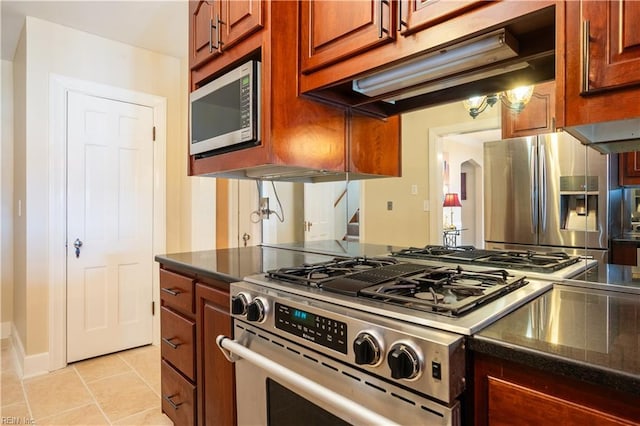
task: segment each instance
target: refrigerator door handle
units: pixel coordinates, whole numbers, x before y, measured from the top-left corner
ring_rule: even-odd
[[[535,208],[537,195],[536,190],[536,183],[537,175],[535,171],[536,158],[536,154],[535,145],[531,146],[530,161],[530,178],[531,210],[531,232],[534,236],[537,232],[538,220],[538,210],[539,209]]]
[[[539,201],[540,205],[540,213],[541,231],[542,233],[546,232],[547,224],[547,170],[545,161],[544,148],[544,144],[541,144],[541,148],[543,148],[543,152],[539,153],[540,175],[540,182],[539,189],[540,197]]]

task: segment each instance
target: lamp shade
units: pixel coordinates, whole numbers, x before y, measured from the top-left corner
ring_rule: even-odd
[[[460,207],[462,206],[458,197],[458,193],[446,193],[445,196],[444,200],[443,207]]]

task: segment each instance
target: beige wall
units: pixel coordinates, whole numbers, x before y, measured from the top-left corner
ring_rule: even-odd
[[[2,59],[2,67],[0,73],[2,79],[1,86],[1,126],[2,132],[0,136],[0,275],[1,291],[0,296],[1,304],[0,309],[1,337],[6,338],[9,334],[13,316],[13,248],[12,244],[13,238],[13,63]]]
[[[449,104],[404,114],[402,118],[402,177],[370,180],[362,181],[361,200],[361,241],[378,244],[389,244],[403,246],[418,246],[441,242],[441,235],[434,228],[433,223],[438,223],[441,231],[442,217],[441,179],[437,181],[442,168],[436,157],[440,149],[435,146],[443,143],[434,135],[485,129],[488,121],[495,127],[499,127],[499,108],[488,109],[482,116],[475,120],[470,117],[460,101]],[[393,202],[393,210],[387,210],[387,201]],[[417,193],[412,195],[412,185],[416,185]],[[425,200],[429,211],[425,211]]]
[[[187,62],[170,57],[109,40],[27,16],[23,37],[14,60],[14,85],[16,89],[15,128],[15,198],[22,200],[23,214],[15,223],[15,290],[14,321],[27,355],[42,353],[48,351],[48,257],[46,240],[49,232],[48,205],[49,77],[53,74],[104,84],[165,97],[167,101],[167,220],[167,252],[189,250],[191,241],[192,215],[192,179],[186,176],[186,160]],[[212,187],[210,182],[196,189],[199,198]],[[202,229],[214,228],[205,224]],[[211,242],[215,245],[215,233]]]
[[[13,254],[14,258],[13,269],[14,288],[13,309],[13,322],[16,330],[22,336],[27,336],[27,296],[26,277],[27,267],[25,263],[26,259],[26,222],[24,214],[18,214],[23,210],[18,206],[23,206],[26,189],[26,175],[24,167],[26,151],[26,38],[25,29],[23,29],[16,50],[13,63],[14,101],[13,105],[14,119],[14,169],[13,202],[14,208],[13,237]]]

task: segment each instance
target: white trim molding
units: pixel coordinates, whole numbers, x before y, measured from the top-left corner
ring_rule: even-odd
[[[66,347],[67,343],[66,328],[66,183],[67,158],[66,154],[67,92],[74,91],[89,95],[146,106],[153,109],[154,125],[156,129],[156,138],[154,146],[153,243],[153,253],[164,253],[166,249],[166,153],[167,131],[167,101],[165,97],[124,89],[117,87],[51,74],[50,78],[49,133],[50,148],[49,167],[49,251],[50,255],[49,268],[49,284],[50,288],[49,307],[49,340],[48,369],[52,371],[66,366]],[[159,266],[154,262],[152,299],[159,308]],[[159,315],[155,315],[153,322],[153,344],[159,344]]]
[[[24,346],[14,325],[12,324],[11,339],[14,349],[17,362],[18,376],[24,379],[27,378],[41,375],[49,372],[49,353],[46,352],[32,355],[26,355],[25,353]]]

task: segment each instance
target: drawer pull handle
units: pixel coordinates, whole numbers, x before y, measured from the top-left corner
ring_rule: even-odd
[[[181,403],[176,403],[171,399],[178,395],[165,396],[162,398],[166,401],[171,405],[174,410],[176,410],[183,404]]]
[[[162,340],[165,344],[169,345],[172,349],[177,349],[180,344],[176,344],[170,341],[173,339],[176,339],[174,338],[167,338],[163,337]]]
[[[174,289],[168,288],[161,288],[161,290],[173,296],[177,296],[182,293],[181,292],[173,290]]]

